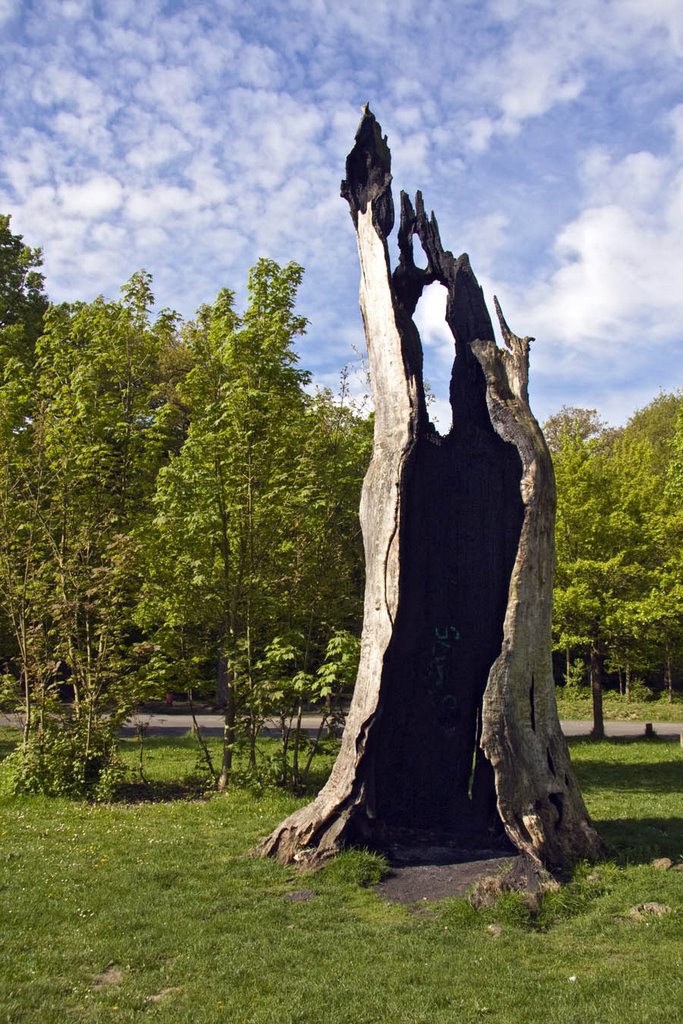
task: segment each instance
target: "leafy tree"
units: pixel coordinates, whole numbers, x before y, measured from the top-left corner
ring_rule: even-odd
[[[80,303],[51,308],[37,346],[33,385],[20,423],[20,371],[8,371],[4,393],[14,397],[14,423],[4,431],[4,467],[0,547],[5,588],[0,598],[13,627],[26,722],[22,769],[25,783],[46,788],[84,790],[98,784],[114,763],[116,727],[141,698],[138,634],[132,619],[140,583],[139,532],[150,511],[150,499],[159,467],[177,442],[177,415],[168,400],[168,382],[163,375],[161,355],[177,345],[174,316],[164,313],[153,323],[149,314],[153,301],[148,274],[140,273],[130,279],[121,302]],[[66,674],[73,695],[73,713],[66,713],[56,697]]]
[[[597,410],[566,406],[562,406],[560,410],[548,418],[543,425],[543,431],[548,446],[553,454],[560,452],[568,438],[584,442],[591,440],[601,441],[609,438],[611,432],[606,422],[599,417]]]
[[[677,502],[679,506],[683,505],[683,408],[679,408],[676,416],[673,434],[670,439],[670,445],[671,459],[667,467],[666,482],[666,488],[668,496],[673,502]]]
[[[210,643],[215,658],[217,699],[225,705],[225,730],[221,785],[228,784],[238,714],[247,714],[253,758],[258,724],[257,665],[267,639],[277,633],[282,614],[283,583],[295,553],[290,530],[292,495],[296,490],[296,468],[305,409],[304,389],[309,375],[297,368],[292,339],[304,330],[305,320],[294,313],[294,301],[303,270],[293,263],[284,268],[262,259],[250,273],[248,308],[242,318],[235,312],[233,293],[223,289],[212,307],[203,307],[184,334],[195,363],[179,391],[190,415],[187,436],[180,452],[160,474],[156,496],[155,533],[150,542],[151,560],[145,615],[162,623],[156,637],[167,659],[183,660],[185,678],[192,679],[188,658],[196,664],[203,646]]]
[[[296,722],[290,747],[287,733],[282,763],[291,749],[293,777],[298,777],[303,704],[325,695],[315,676],[331,637],[340,627],[355,630],[359,627],[362,584],[359,567],[360,546],[357,507],[370,441],[368,424],[354,412],[345,393],[339,403],[327,392],[308,394],[309,375],[298,368],[292,340],[305,329],[305,320],[294,312],[302,269],[293,263],[283,267],[262,259],[250,273],[247,310],[239,317],[231,291],[223,290],[212,307],[203,307],[184,335],[195,362],[180,390],[190,423],[182,450],[160,474],[155,501],[157,513],[149,543],[150,567],[140,621],[155,629],[155,669],[172,688],[199,686],[208,662],[214,664],[216,699],[225,709],[224,747],[219,785],[227,785],[236,739],[247,736],[252,767],[256,765],[256,738],[265,717],[274,713]]]
[[[613,505],[608,469],[608,458],[597,426],[586,435],[585,423],[594,422],[592,410],[582,410],[580,416],[567,415],[556,437],[554,455],[558,500],[556,534],[556,562],[554,604],[554,629],[556,646],[566,651],[568,667],[572,650],[585,649],[589,655],[594,724],[593,735],[599,737],[604,734],[602,707],[602,668],[609,641],[607,615],[622,584],[623,560],[614,545],[614,536],[610,528],[610,516]]]
[[[26,471],[33,444],[31,425],[34,377],[33,356],[49,301],[43,292],[42,253],[25,245],[23,237],[10,231],[10,216],[2,214],[0,218],[0,528],[2,535],[0,546],[0,585],[4,594],[0,604],[0,666],[8,666],[19,644],[22,686],[26,689],[28,665],[38,672],[38,653],[39,639],[34,622],[34,610],[41,601],[43,571],[41,563],[42,555],[37,535],[37,494],[43,478],[41,468],[37,467],[38,477],[32,481]]]
[[[19,359],[25,367],[30,367],[35,344],[41,332],[44,315],[48,307],[48,300],[43,290],[44,278],[38,268],[42,265],[42,250],[24,245],[23,236],[13,234],[10,228],[11,216],[0,214],[0,371],[7,360],[14,358]]]
[[[642,569],[642,586],[631,608],[632,634],[640,648],[640,657],[650,670],[656,666],[663,666],[663,681],[669,700],[673,701],[673,667],[683,651],[683,514],[675,483],[677,470],[676,451],[680,420],[683,413],[683,392],[660,395],[632,417],[625,429],[615,470],[622,483],[622,506],[630,511],[632,520],[637,523],[637,531],[623,540],[635,550],[635,556]]]
[[[555,633],[557,646],[565,649],[569,665],[572,650],[590,650],[596,719],[600,716],[598,677],[601,663],[607,657],[609,667],[625,674],[627,695],[632,668],[649,673],[659,664],[664,666],[664,685],[673,699],[673,663],[681,646],[681,541],[683,534],[679,502],[676,498],[676,425],[681,395],[661,395],[635,415],[621,432],[609,430],[598,421],[593,410],[562,410],[552,428],[558,492],[557,559],[555,599]]]

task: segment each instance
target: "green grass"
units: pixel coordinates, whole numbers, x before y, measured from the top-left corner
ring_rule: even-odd
[[[657,722],[683,722],[683,702],[680,698],[670,704],[665,696],[654,700],[630,701],[613,691],[608,691],[603,694],[603,706],[605,720],[627,720]],[[559,714],[561,719],[578,720],[592,720],[592,700],[588,687],[580,690],[557,687],[556,694]]]
[[[99,806],[45,798],[3,798],[0,808],[0,1024],[131,1021],[170,1024],[385,1024],[466,1024],[483,1020],[507,1024],[671,1024],[679,1010],[683,941],[683,874],[650,867],[653,856],[683,854],[683,755],[678,745],[659,741],[574,742],[571,750],[589,808],[611,848],[610,860],[596,868],[579,865],[570,884],[546,896],[536,917],[519,896],[505,896],[491,910],[475,911],[461,898],[413,908],[386,904],[367,886],[377,879],[382,865],[374,855],[350,850],[316,875],[305,874],[247,855],[253,844],[301,801],[283,792],[240,789],[212,799],[197,799],[193,775],[196,751],[190,740],[154,740],[148,742],[144,768],[157,801]],[[638,921],[629,915],[630,907],[650,900],[669,905],[671,913]],[[124,744],[130,763],[137,763],[136,746]],[[288,899],[297,891],[311,898]]]

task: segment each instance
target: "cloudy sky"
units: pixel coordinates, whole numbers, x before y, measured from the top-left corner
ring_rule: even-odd
[[[299,346],[302,365],[331,386],[363,343],[357,298],[358,268],[352,224],[338,190],[363,103],[369,100],[393,151],[394,191],[422,189],[427,207],[435,209],[446,248],[468,252],[489,300],[497,293],[513,331],[533,335],[531,401],[539,420],[566,404],[593,407],[617,425],[659,392],[681,387],[683,352],[683,3],[679,0],[238,0],[0,0],[0,212],[11,212],[13,230],[44,249],[48,292],[54,300],[112,297],[137,268],[150,270],[158,303],[189,317],[224,285],[243,295],[247,269],[261,256],[300,263],[307,269],[299,307],[311,323]],[[437,397],[446,394],[453,346],[443,327],[443,291],[435,284],[418,307],[429,378]]]

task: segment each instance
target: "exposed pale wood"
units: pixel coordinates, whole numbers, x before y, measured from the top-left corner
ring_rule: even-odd
[[[601,850],[572,773],[555,706],[550,641],[555,493],[551,457],[527,402],[529,339],[515,336],[495,304],[507,350],[497,348],[486,304],[466,255],[456,257],[442,247],[435,217],[427,218],[419,192],[414,207],[402,193],[398,266],[392,278],[386,239],[394,224],[389,149],[374,116],[365,109],[342,187],[356,227],[361,273],[360,300],[365,327],[376,417],[373,456],[364,483],[360,510],[366,557],[366,585],[360,667],[340,753],[328,782],[313,802],[284,821],[262,844],[259,851],[285,860],[321,860],[349,842],[381,847],[402,840],[477,846],[510,841],[534,864],[554,867],[576,857],[593,857]],[[422,377],[422,348],[412,315],[424,287],[437,280],[448,290],[446,319],[454,335],[455,357],[451,386],[453,429],[442,438],[428,421]],[[427,269],[417,267],[412,254],[416,238],[427,256]]]
[[[286,861],[312,854],[317,860],[335,852],[344,841],[354,813],[363,816],[368,798],[367,783],[359,767],[363,761],[367,738],[378,710],[383,660],[391,638],[398,602],[399,570],[398,528],[401,516],[401,468],[415,440],[417,389],[414,377],[406,376],[402,354],[402,340],[395,318],[386,241],[373,222],[374,209],[381,208],[385,229],[393,223],[388,148],[383,149],[379,125],[365,117],[359,130],[359,143],[355,151],[361,160],[366,152],[377,155],[364,181],[362,162],[357,179],[358,198],[352,205],[356,225],[361,271],[360,300],[366,332],[375,417],[373,454],[362,488],[360,516],[365,548],[366,576],[363,631],[359,670],[339,754],[329,780],[313,802],[287,819],[263,844],[260,851]]]
[[[548,866],[558,866],[577,858],[594,858],[601,852],[601,842],[591,823],[577,785],[558,718],[551,659],[552,580],[554,563],[555,484],[551,457],[541,431],[528,406],[529,337],[519,338],[509,330],[496,299],[495,303],[507,352],[491,342],[477,341],[471,346],[486,375],[489,415],[499,435],[516,446],[523,463],[521,489],[525,511],[517,556],[511,577],[501,653],[492,666],[484,696],[481,746],[494,767],[498,808],[508,836],[519,850]]]

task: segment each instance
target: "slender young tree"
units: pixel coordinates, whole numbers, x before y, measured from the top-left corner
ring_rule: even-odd
[[[310,377],[298,368],[292,340],[304,330],[306,321],[293,310],[302,269],[294,263],[282,268],[270,260],[261,260],[250,273],[248,305],[242,318],[235,311],[233,293],[223,290],[212,307],[203,307],[184,335],[195,362],[179,392],[190,417],[187,436],[180,452],[160,474],[155,501],[156,531],[145,602],[162,625],[167,656],[179,657],[181,638],[193,633],[197,657],[197,641],[210,642],[216,671],[216,697],[226,710],[220,786],[227,785],[239,718],[248,719],[253,753],[258,721],[258,667],[264,648],[282,624],[281,604],[294,555],[292,515],[298,483],[297,472],[306,407],[304,388]]]

